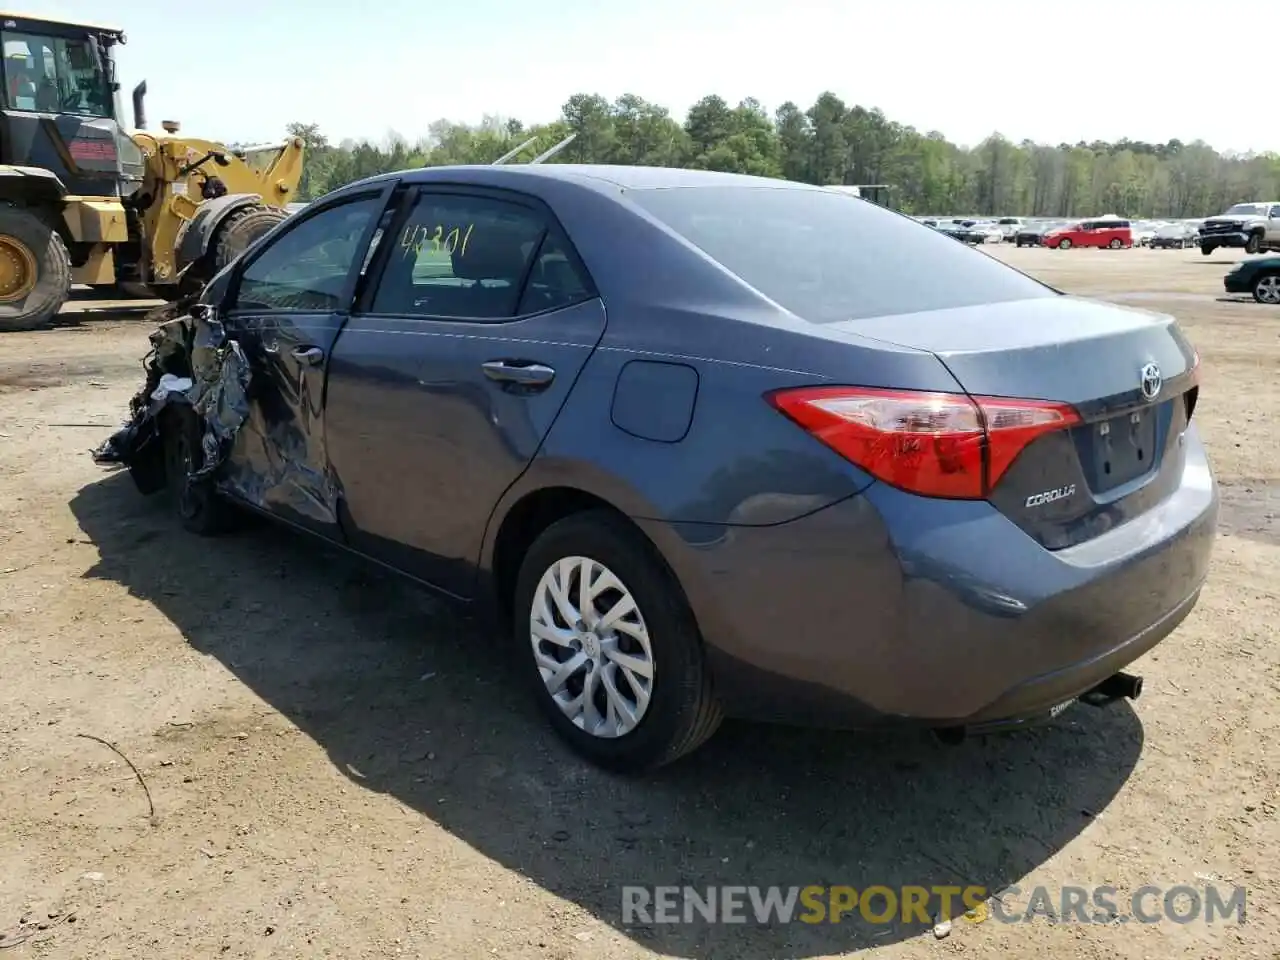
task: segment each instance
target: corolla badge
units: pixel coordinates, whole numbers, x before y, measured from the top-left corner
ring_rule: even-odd
[[[1160,367],[1154,363],[1147,363],[1140,370],[1140,386],[1143,399],[1152,400],[1159,394],[1163,383]]]
[[[1073,496],[1076,492],[1076,484],[1069,484],[1064,486],[1034,494],[1025,499],[1024,508],[1038,507]]]

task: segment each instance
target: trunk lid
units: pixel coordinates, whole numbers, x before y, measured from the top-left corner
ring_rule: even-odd
[[[1023,450],[992,493],[990,502],[1048,549],[1059,549],[1086,540],[1147,511],[1171,494],[1181,480],[1183,465],[1182,437],[1196,405],[1195,351],[1171,316],[1106,303],[1066,296],[851,321],[836,326],[859,335],[934,353],[968,394],[1054,401],[1071,404],[1082,417],[1081,425],[1039,437]]]

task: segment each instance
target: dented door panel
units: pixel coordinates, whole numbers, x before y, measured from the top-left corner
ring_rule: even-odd
[[[249,414],[236,436],[222,479],[223,488],[237,497],[289,521],[335,539],[341,538],[336,519],[337,490],[327,466],[323,417],[325,381],[328,358],[343,320],[340,314],[277,314],[237,317],[233,334],[240,342],[254,373],[249,388]]]
[[[218,481],[221,489],[255,507],[331,539],[341,539],[336,507],[340,495],[328,466],[324,425],[326,378],[331,352],[346,318],[380,221],[386,214],[394,180],[379,187],[337,199],[305,215],[253,254],[237,275],[226,312],[226,334],[239,343],[251,372],[248,387],[248,408]]]

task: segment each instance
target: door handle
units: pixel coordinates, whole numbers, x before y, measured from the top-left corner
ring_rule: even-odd
[[[555,375],[554,369],[546,365],[519,360],[493,360],[482,364],[483,373],[493,381],[529,387],[544,387],[551,384]]]
[[[313,346],[296,346],[291,352],[292,356],[303,364],[311,366],[316,366],[322,363],[325,353],[321,348]]]

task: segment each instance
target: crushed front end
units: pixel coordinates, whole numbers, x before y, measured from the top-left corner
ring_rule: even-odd
[[[202,426],[200,465],[188,480],[207,478],[227,459],[235,435],[249,414],[250,367],[239,343],[229,338],[214,309],[206,304],[188,303],[166,307],[150,337],[151,349],[144,359],[145,381],[130,402],[130,417],[127,423],[93,452],[95,462],[126,465],[141,493],[154,493],[165,486],[165,463],[160,424],[175,404],[189,407]]]

